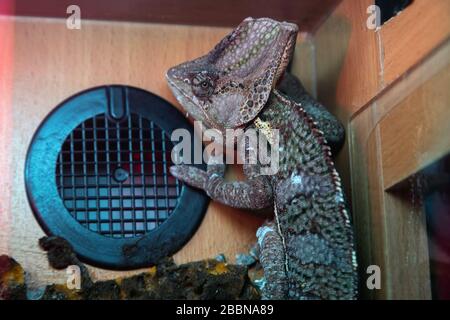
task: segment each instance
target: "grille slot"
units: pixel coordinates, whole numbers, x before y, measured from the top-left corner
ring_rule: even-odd
[[[81,224],[90,230],[105,236],[122,238],[140,236],[164,223],[177,205],[177,201],[181,191],[181,183],[168,173],[171,165],[170,153],[173,146],[167,134],[155,123],[137,114],[131,113],[119,122],[110,120],[105,114],[99,114],[81,123],[65,140],[58,157],[56,168],[56,181],[59,194],[68,212]]]

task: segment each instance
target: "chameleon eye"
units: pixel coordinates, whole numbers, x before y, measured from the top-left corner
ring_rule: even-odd
[[[192,90],[195,96],[196,96],[203,99],[208,98],[213,94],[215,86],[215,82],[213,78],[211,78],[208,74],[202,73],[198,73],[192,80]]]

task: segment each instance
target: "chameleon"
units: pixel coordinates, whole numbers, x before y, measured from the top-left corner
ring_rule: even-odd
[[[328,144],[331,148],[334,154],[338,152],[344,143],[345,133],[343,125],[326,109],[327,108],[317,101],[307,92],[302,83],[297,77],[287,72],[286,72],[279,82],[277,86],[278,91],[287,96],[296,103],[300,104],[310,117],[317,123],[317,127],[323,132]]]
[[[170,167],[171,174],[188,185],[204,190],[211,199],[232,207],[247,209],[257,212],[270,207],[273,211],[273,219],[265,222],[257,231],[257,245],[259,249],[259,259],[264,271],[264,281],[261,289],[262,299],[357,299],[358,274],[352,225],[345,204],[339,176],[334,166],[331,151],[324,134],[303,106],[275,88],[285,73],[294,51],[298,29],[297,25],[265,18],[247,18],[205,55],[170,68],[166,74],[168,84],[179,103],[196,121],[202,121],[204,127],[214,129],[224,134],[228,129],[260,129],[269,140],[271,131],[278,130],[279,165],[277,171],[270,175],[261,174],[261,163],[244,163],[243,170],[246,179],[242,181],[226,181],[224,177],[225,164],[210,162],[205,171],[184,163]],[[243,157],[252,150],[246,143]]]

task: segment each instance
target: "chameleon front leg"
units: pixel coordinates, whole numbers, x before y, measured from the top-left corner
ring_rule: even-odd
[[[262,176],[251,177],[246,181],[237,181],[229,182],[224,180],[223,173],[223,168],[218,165],[208,165],[208,169],[206,172],[195,167],[184,165],[179,165],[170,167],[171,174],[180,180],[192,186],[203,190],[214,200],[229,206],[236,208],[257,210],[269,207],[273,204],[273,196],[272,189],[266,177]]]
[[[252,176],[246,181],[225,182],[223,176],[218,173],[223,170],[219,167],[209,167],[207,172],[191,166],[181,165],[170,167],[171,174],[192,186],[205,190],[212,199],[227,205],[238,208],[251,209],[260,209],[270,207],[273,203],[273,196],[272,189],[266,177],[262,176],[253,176],[251,173],[252,168],[245,168],[246,173]],[[287,296],[288,285],[286,269],[286,264],[285,247],[276,224],[273,222],[268,222],[259,228],[257,234],[259,250],[259,259],[264,271],[264,277],[262,289],[262,299],[285,299]]]

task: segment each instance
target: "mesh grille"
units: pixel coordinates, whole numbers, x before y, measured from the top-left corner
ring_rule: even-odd
[[[154,123],[136,114],[131,114],[120,122],[114,122],[108,119],[104,113],[87,120],[78,126],[65,140],[58,158],[56,170],[56,178],[59,194],[70,214],[85,227],[102,235],[116,237],[130,237],[142,235],[157,227],[167,219],[177,204],[177,200],[181,190],[181,183],[168,172],[172,163],[170,155],[172,144],[165,132]]]

